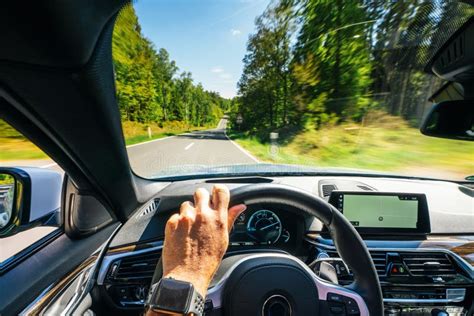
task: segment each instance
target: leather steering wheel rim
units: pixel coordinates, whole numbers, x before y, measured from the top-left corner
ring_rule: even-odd
[[[359,234],[345,217],[334,207],[321,198],[306,191],[285,185],[273,184],[254,184],[243,186],[231,190],[231,198],[230,205],[235,205],[241,203],[247,204],[268,203],[277,203],[282,205],[286,205],[298,208],[308,215],[318,218],[321,222],[327,226],[337,250],[342,259],[352,271],[354,276],[354,282],[350,285],[347,288],[359,294],[364,300],[371,315],[383,315],[384,312],[382,292],[376,269],[366,246]]]

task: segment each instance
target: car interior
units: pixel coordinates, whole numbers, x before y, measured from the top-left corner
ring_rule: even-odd
[[[245,203],[248,209],[239,216],[230,234],[229,247],[209,289],[205,304],[206,315],[474,315],[474,187],[471,181],[452,182],[428,178],[371,173],[322,171],[316,173],[297,169],[292,173],[277,169],[234,176],[219,172],[193,178],[154,181],[137,176],[131,169],[116,103],[111,48],[112,33],[116,17],[127,1],[16,1],[0,4],[0,42],[0,117],[27,137],[58,163],[65,172],[61,193],[61,215],[64,225],[62,231],[24,255],[16,257],[0,268],[0,315],[139,315],[143,312],[151,281],[160,263],[166,220],[201,187],[211,191],[214,184],[225,184],[231,191],[231,205]],[[473,128],[474,90],[474,18],[471,17],[439,50],[427,67],[432,74],[463,86],[464,100],[438,102],[420,129],[424,135],[472,141],[473,135],[464,132]],[[446,62],[446,56],[463,38],[464,57],[452,62]],[[12,174],[28,190],[28,182],[16,169],[3,167],[0,171]],[[261,310],[268,302],[281,308],[277,314]],[[384,211],[375,218],[369,213],[382,203]],[[19,216],[16,225],[21,227],[23,218]]]

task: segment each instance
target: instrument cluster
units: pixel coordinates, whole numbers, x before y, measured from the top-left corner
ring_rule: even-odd
[[[298,221],[300,217],[291,212],[281,210],[273,209],[269,207],[253,207],[241,214],[236,221],[230,235],[230,246],[280,246],[285,248],[290,246],[296,242],[299,224]],[[299,221],[303,226],[303,218]]]

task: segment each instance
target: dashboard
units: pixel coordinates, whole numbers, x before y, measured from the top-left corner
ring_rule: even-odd
[[[115,310],[119,314],[136,315],[140,313],[154,271],[162,250],[165,224],[168,217],[176,211],[182,201],[191,199],[193,192],[199,187],[211,188],[214,183],[223,183],[232,188],[261,181],[279,183],[299,187],[328,200],[339,191],[381,194],[385,192],[402,192],[404,200],[423,195],[429,214],[429,231],[422,234],[400,234],[396,231],[387,230],[385,234],[375,234],[371,231],[360,231],[374,262],[382,287],[386,315],[443,315],[434,312],[446,312],[450,315],[471,315],[474,311],[474,234],[473,189],[448,182],[383,178],[343,177],[283,177],[278,178],[262,178],[195,180],[172,183],[135,213],[117,234],[110,244],[110,248],[101,266],[98,279],[98,293],[108,301],[107,308]],[[267,203],[249,205],[246,211],[239,216],[230,234],[228,254],[264,251],[286,253],[297,257],[317,273],[315,262],[325,260],[330,262],[337,274],[337,282],[341,285],[349,285],[352,281],[351,271],[339,258],[338,253],[327,231],[318,219],[306,216],[295,206],[282,206],[278,204]]]

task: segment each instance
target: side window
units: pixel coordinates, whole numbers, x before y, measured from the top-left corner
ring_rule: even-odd
[[[0,261],[0,268],[3,268],[20,256],[27,255],[29,250],[40,244],[49,240],[52,236],[61,232],[60,199],[63,172],[59,166],[37,147],[7,123],[0,119]]]

